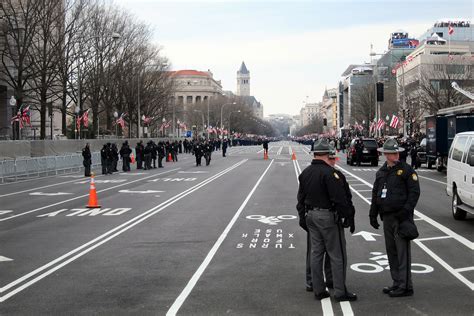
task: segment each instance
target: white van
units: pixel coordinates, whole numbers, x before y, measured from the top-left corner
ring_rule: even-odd
[[[447,170],[447,194],[452,197],[452,209],[453,217],[457,220],[461,220],[466,218],[467,213],[474,214],[474,131],[457,133],[449,151]]]

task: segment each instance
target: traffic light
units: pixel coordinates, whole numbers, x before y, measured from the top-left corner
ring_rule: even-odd
[[[377,98],[377,102],[383,102],[384,100],[384,84],[381,82],[377,82],[376,85]]]

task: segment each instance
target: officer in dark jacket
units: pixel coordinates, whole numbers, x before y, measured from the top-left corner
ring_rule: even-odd
[[[157,148],[158,160],[158,168],[163,168],[163,163],[162,165],[163,157],[164,159],[166,153],[165,148],[165,147],[164,143],[160,141],[158,144]]]
[[[158,149],[156,143],[153,141],[151,141],[152,149],[151,154],[151,158],[153,162],[153,168],[157,169],[156,168],[157,152]]]
[[[411,166],[413,169],[417,169],[418,167],[418,158],[417,156],[419,148],[418,143],[417,145],[416,141],[413,141],[410,152],[411,160]]]
[[[372,202],[369,215],[371,226],[378,230],[379,224],[376,217],[379,215],[383,221],[385,242],[388,259],[390,267],[390,271],[393,282],[391,286],[383,288],[383,293],[388,294],[392,297],[409,296],[413,295],[413,287],[411,277],[411,262],[410,241],[402,238],[398,235],[399,224],[403,221],[408,220],[413,220],[414,209],[419,198],[420,192],[420,188],[417,174],[407,163],[399,161],[399,153],[405,149],[399,147],[395,139],[389,139],[384,143],[383,147],[378,150],[384,153],[387,161],[379,170],[376,174],[376,177],[372,192]]]
[[[153,146],[151,141],[149,141],[143,152],[144,159],[145,165],[144,169],[146,170],[150,170],[151,168],[151,163]]]
[[[196,160],[196,166],[201,166],[201,161],[203,153],[203,145],[199,142],[201,141],[196,141],[196,142],[194,145],[193,149]]]
[[[90,150],[89,143],[86,143],[86,145],[83,149],[82,151],[83,161],[85,176],[87,177],[91,176],[91,165],[92,163],[91,156],[92,158]]]
[[[143,167],[143,159],[144,161],[143,152],[144,148],[142,140],[140,140],[137,144],[135,148],[136,158],[137,165],[137,169],[142,169]]]
[[[102,174],[104,175],[113,173],[111,171],[111,165],[109,161],[111,158],[111,156],[109,144],[104,144],[102,149],[101,150],[101,158]]]
[[[130,156],[132,152],[128,144],[128,141],[125,141],[122,146],[119,152],[122,159],[122,168],[124,172],[126,172],[130,171]]]
[[[212,152],[214,148],[214,147],[210,142],[206,142],[204,145],[204,150],[203,148],[204,154],[204,155],[206,162],[206,166],[208,166],[210,164]]]
[[[363,143],[361,139],[357,139],[355,143],[356,158],[357,166],[360,166],[362,161],[363,149]]]
[[[119,156],[118,149],[115,143],[112,143],[111,148],[112,166],[112,172],[118,172],[117,166],[118,164]]]
[[[267,139],[266,138],[263,142],[263,147],[265,155],[266,154],[268,154],[269,145],[268,147],[268,145],[269,143]]]
[[[305,169],[299,176],[298,202],[297,207],[300,220],[300,225],[304,230],[309,230],[311,238],[311,264],[312,282],[315,298],[320,300],[330,296],[326,289],[323,273],[324,253],[329,255],[333,279],[335,301],[354,301],[358,296],[347,291],[345,283],[347,261],[344,232],[341,220],[347,223],[354,215],[346,195],[343,180],[330,164],[329,160],[330,146],[326,139],[316,141],[314,148],[314,158],[310,166]]]
[[[223,138],[222,147],[222,153],[223,157],[226,157],[226,153],[228,145],[228,141],[226,137],[224,140]]]

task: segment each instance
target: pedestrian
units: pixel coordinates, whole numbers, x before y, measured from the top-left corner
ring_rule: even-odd
[[[106,159],[107,165],[107,172],[108,174],[112,174],[113,172],[113,163],[114,155],[112,149],[112,145],[111,143],[107,143],[107,161]]]
[[[194,153],[196,160],[196,166],[201,166],[201,161],[203,153],[203,145],[199,142],[201,141],[196,141],[196,142],[193,148]]]
[[[363,144],[361,139],[357,139],[355,143],[356,159],[357,166],[361,166],[363,150]]]
[[[180,139],[178,145],[179,150],[178,153],[181,154],[183,153],[183,143]]]
[[[156,169],[157,151],[158,149],[156,143],[153,141],[151,141],[152,148],[151,153],[151,157],[153,164],[152,168]]]
[[[144,149],[143,142],[141,139],[137,144],[135,148],[136,159],[137,165],[137,169],[142,169],[143,167],[143,151]]]
[[[92,159],[91,161],[92,155],[91,157],[90,147],[89,143],[86,143],[86,144],[82,151],[83,160],[84,172],[85,176],[87,177],[91,176],[91,171]]]
[[[102,148],[100,153],[101,155],[101,161],[102,173],[103,175],[107,175],[108,173],[108,158],[109,156],[107,144],[104,144]]]
[[[406,220],[413,221],[414,210],[420,195],[420,188],[417,174],[407,163],[400,161],[400,154],[404,149],[399,147],[395,139],[388,139],[384,144],[382,148],[377,149],[384,154],[386,161],[382,167],[377,171],[372,193],[372,202],[369,215],[371,226],[378,230],[379,224],[377,220],[378,214],[383,221],[383,226],[386,250],[390,268],[390,272],[393,282],[391,286],[383,288],[383,293],[387,294],[392,297],[410,296],[414,294],[411,276],[411,256],[410,241],[400,237],[398,233],[400,223]]]
[[[320,300],[330,296],[324,280],[323,269],[324,253],[328,254],[330,262],[334,289],[334,297],[336,301],[353,301],[357,300],[357,295],[348,291],[345,284],[347,263],[347,258],[343,225],[354,227],[353,220],[354,214],[346,195],[343,180],[330,164],[329,157],[331,149],[326,139],[322,139],[315,143],[313,152],[314,158],[310,166],[303,170],[299,177],[298,203],[297,208],[300,220],[300,226],[310,232],[311,244],[311,270],[313,291],[316,299]]]
[[[117,165],[118,165],[119,155],[117,145],[114,143],[112,143],[111,148],[112,166],[112,172],[118,172]]]
[[[206,166],[210,166],[209,165],[211,161],[211,158],[212,152],[215,147],[209,142],[206,142],[204,145],[204,151],[203,149],[205,159],[206,161]]]
[[[269,143],[267,139],[264,139],[263,144],[264,154],[268,155],[268,143]]]
[[[125,141],[122,145],[122,146],[119,153],[122,159],[122,168],[124,172],[129,172],[130,170],[130,164],[131,160],[130,156],[132,152],[128,144],[128,141]]]
[[[223,138],[222,147],[222,153],[223,157],[226,157],[226,153],[228,145],[228,141],[226,137],[224,140]]]
[[[150,170],[151,168],[151,164],[152,154],[153,148],[152,141],[149,141],[143,152],[144,159],[145,165],[144,169],[146,170]]]
[[[411,166],[413,169],[417,169],[418,167],[418,158],[417,156],[419,148],[417,143],[415,142],[417,141],[413,141],[410,153],[411,159]]]
[[[158,168],[163,168],[163,164],[162,163],[163,159],[165,156],[165,147],[164,143],[160,141],[158,144],[157,150],[158,158]]]

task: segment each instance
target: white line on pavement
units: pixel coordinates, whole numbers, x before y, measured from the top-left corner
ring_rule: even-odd
[[[443,185],[446,185],[446,182],[444,182],[437,180],[432,179],[428,177],[420,176],[418,173],[418,177],[421,178],[429,180],[435,182],[439,183]]]
[[[419,241],[428,241],[433,240],[448,239],[453,237],[450,236],[437,236],[439,237],[434,237],[422,238],[418,238]]]
[[[216,253],[219,248],[227,236],[229,232],[239,217],[241,213],[256,190],[263,178],[266,174],[272,165],[274,161],[273,159],[260,177],[255,185],[239,208],[231,220],[214,245],[211,249],[206,257],[181,293],[176,299],[166,314],[167,316],[176,315],[176,314],[204,272]]]
[[[21,216],[38,211],[62,204],[88,196],[90,194],[87,194],[65,200],[52,204],[35,209],[18,214],[3,218],[0,219],[0,222],[15,218]],[[174,171],[178,170],[181,168],[176,168],[167,171],[152,175],[153,176],[146,177],[131,181],[111,187],[97,191],[97,193],[105,192],[113,189],[140,181],[141,181]],[[77,178],[76,180],[73,181],[77,181]]]
[[[283,151],[283,146],[281,146],[278,151],[277,154],[277,155],[281,155],[282,149]]]
[[[89,252],[108,241],[112,239],[154,215],[188,195],[236,168],[247,161],[247,159],[243,160],[190,188],[176,195],[164,202],[122,224],[81,246],[33,271],[22,277],[8,284],[0,289],[0,293],[4,292],[9,289],[34,276],[44,270],[58,263],[84,248],[89,247],[73,257],[63,262],[17,288],[1,297],[0,298],[0,302],[4,301],[21,291],[27,288],[66,265]],[[115,232],[116,233],[108,237],[107,236]]]
[[[437,228],[447,235],[455,239],[467,247],[471,250],[474,250],[474,243],[459,235],[443,225],[433,220],[415,209],[415,215],[419,217],[422,220],[428,223]],[[442,266],[450,273],[466,285],[472,290],[474,290],[474,284],[468,280],[437,255],[418,240],[413,241],[423,250]],[[369,183],[363,179],[352,174],[348,171],[344,169],[339,166],[336,166],[341,170],[359,179],[368,186],[372,188],[373,186]],[[370,205],[372,203],[364,197],[351,186],[351,190],[355,192],[358,196],[368,204]]]

